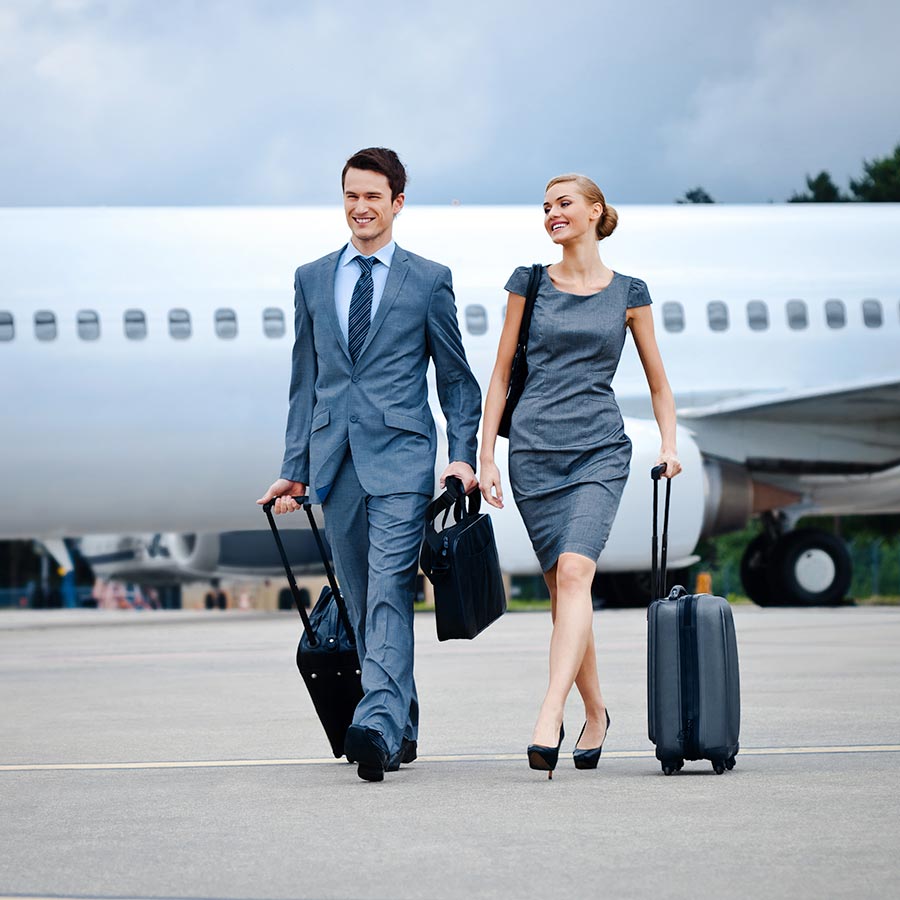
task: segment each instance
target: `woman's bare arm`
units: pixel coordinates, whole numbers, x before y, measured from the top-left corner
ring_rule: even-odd
[[[650,389],[653,411],[659,427],[661,438],[661,449],[657,462],[666,464],[665,477],[673,477],[681,471],[682,467],[677,455],[676,434],[676,411],[673,394],[667,378],[655,335],[654,324],[650,305],[628,309],[627,324],[631,329]]]
[[[509,293],[505,319],[501,334],[494,368],[491,376],[484,408],[480,457],[480,484],[483,497],[492,506],[502,508],[503,502],[500,476],[494,461],[494,453],[498,429],[503,412],[511,374],[512,363],[516,350],[525,304],[523,295]]]

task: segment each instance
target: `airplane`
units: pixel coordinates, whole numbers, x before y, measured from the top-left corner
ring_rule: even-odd
[[[0,539],[36,538],[68,569],[72,537],[98,576],[151,584],[280,572],[257,498],[278,473],[283,446],[292,337],[294,267],[340,247],[348,237],[339,207],[300,208],[28,208],[0,210],[0,382],[4,389],[0,458]],[[900,512],[900,204],[622,206],[618,230],[600,248],[607,265],[648,282],[660,348],[676,398],[683,474],[674,480],[668,559],[675,570],[691,565],[699,539],[735,530],[759,516],[765,526],[743,554],[742,577],[746,593],[760,605],[840,602],[850,583],[851,561],[844,543],[827,531],[795,527],[801,516],[881,514]],[[527,207],[407,206],[394,227],[398,243],[453,269],[459,321],[470,364],[484,389],[490,377],[507,298],[502,286],[515,266],[559,258],[544,231],[539,203]],[[634,447],[631,474],[598,570],[620,599],[645,595],[649,562],[651,470],[659,445],[647,384],[630,338],[613,385]],[[513,502],[492,513],[502,567],[509,574],[538,574],[540,570]],[[286,517],[289,554],[298,571],[316,572],[320,563],[301,516]],[[444,421],[435,398],[431,403],[442,440],[436,470],[446,464]],[[505,440],[498,441],[498,462],[505,477]]]

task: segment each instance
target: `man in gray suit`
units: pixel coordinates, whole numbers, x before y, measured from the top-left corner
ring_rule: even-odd
[[[323,505],[327,535],[355,629],[362,670],[363,698],[358,706],[344,746],[348,758],[357,762],[359,777],[375,782],[417,756],[418,703],[413,675],[413,602],[424,511],[433,493],[437,433],[428,402],[427,371],[429,359],[434,361],[439,399],[446,418],[450,463],[440,477],[459,476],[468,492],[477,485],[474,472],[481,395],[462,348],[449,269],[399,248],[392,239],[393,220],[403,207],[406,170],[394,151],[371,147],[352,155],[342,173],[345,213],[352,236],[345,248],[299,268],[295,276],[295,335],[285,453],[281,476],[258,502],[276,498],[275,513],[291,512],[301,507],[291,498],[309,493]]]

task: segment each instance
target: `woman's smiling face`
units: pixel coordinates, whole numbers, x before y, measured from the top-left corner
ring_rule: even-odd
[[[551,186],[546,193],[544,202],[545,228],[554,243],[564,243],[573,239],[579,238],[589,230],[593,230],[603,211],[601,203],[589,204],[574,182],[561,182]]]

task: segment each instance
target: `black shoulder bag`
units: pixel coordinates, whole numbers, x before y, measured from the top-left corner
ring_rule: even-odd
[[[516,350],[513,360],[505,407],[498,428],[498,436],[508,438],[510,431],[512,415],[523,392],[528,372],[527,357],[527,347],[532,313],[538,290],[543,267],[540,263],[532,266],[525,297],[525,303]]]

